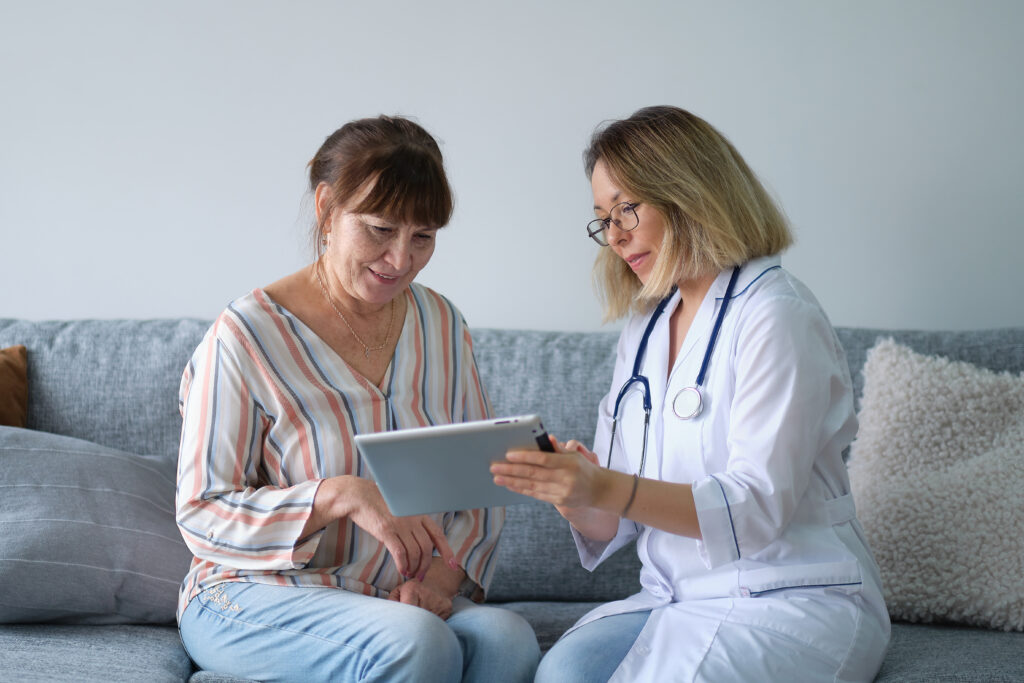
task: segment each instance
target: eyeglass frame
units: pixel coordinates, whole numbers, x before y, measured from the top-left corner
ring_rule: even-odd
[[[613,221],[612,214],[617,207],[625,205],[627,210],[633,214],[637,222],[631,228],[625,228],[616,221],[616,227],[625,232],[629,232],[636,229],[639,225],[640,218],[636,210],[643,202],[634,202],[624,201],[618,203],[611,207],[607,218],[595,218],[587,223],[587,230],[588,236],[601,247],[607,247],[610,243],[604,235]],[[596,223],[600,225],[599,229],[592,230],[590,227]]]

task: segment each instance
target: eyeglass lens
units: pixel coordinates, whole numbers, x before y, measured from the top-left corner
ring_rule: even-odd
[[[587,224],[588,235],[603,246],[608,246],[607,229],[613,223],[617,229],[624,231],[631,231],[637,227],[639,220],[636,210],[636,205],[628,202],[623,202],[613,207],[607,219],[595,219]]]

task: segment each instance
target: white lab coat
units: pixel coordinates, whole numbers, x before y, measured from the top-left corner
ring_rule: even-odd
[[[807,649],[783,653],[790,660],[825,658],[824,671],[835,661],[835,680],[870,680],[880,665],[890,632],[878,571],[857,521],[842,453],[857,431],[849,373],[843,352],[824,312],[807,288],[782,268],[777,256],[748,262],[740,273],[712,355],[702,392],[705,407],[697,418],[683,421],[674,415],[671,401],[679,390],[694,385],[731,271],[719,274],[697,312],[671,373],[668,368],[669,318],[680,300],[677,292],[654,327],[640,372],[650,381],[652,411],[644,477],[692,484],[702,542],[622,520],[615,539],[598,544],[574,532],[583,565],[591,570],[623,545],[635,540],[642,563],[640,594],[592,610],[573,629],[606,615],[653,608],[650,619],[611,680],[650,681],[728,679],[771,679],[772,661],[775,645],[748,635],[754,628],[792,635]],[[615,396],[630,374],[648,315],[633,317],[621,334],[611,391],[602,402],[594,448],[603,463],[607,456]],[[611,468],[632,474],[640,469],[644,413],[638,391],[622,401]]]

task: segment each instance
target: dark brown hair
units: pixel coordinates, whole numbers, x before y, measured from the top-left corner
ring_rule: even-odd
[[[315,227],[314,242],[318,250],[326,227],[334,210],[340,207],[355,213],[375,215],[386,220],[429,228],[440,228],[449,222],[453,208],[452,193],[445,174],[442,155],[434,138],[419,125],[403,117],[381,116],[350,121],[327,137],[309,164],[309,186],[314,195],[320,183],[325,183],[332,189],[328,202]],[[358,194],[371,182],[371,190],[355,205],[348,205],[349,200]]]

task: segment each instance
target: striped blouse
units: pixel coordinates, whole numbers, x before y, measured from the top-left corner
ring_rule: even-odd
[[[345,518],[301,539],[319,483],[330,476],[353,475],[370,478],[354,444],[354,434],[490,418],[491,409],[477,371],[469,331],[460,313],[446,298],[415,282],[405,293],[408,305],[400,337],[381,389],[350,368],[318,335],[259,289],[232,302],[210,328],[183,373],[179,401],[183,424],[179,456],[176,508],[178,527],[195,557],[180,594],[178,615],[196,594],[220,582],[231,581],[341,588],[384,598],[401,580],[386,546]],[[470,579],[486,590],[493,573],[496,543],[504,520],[503,507],[433,515]]]

